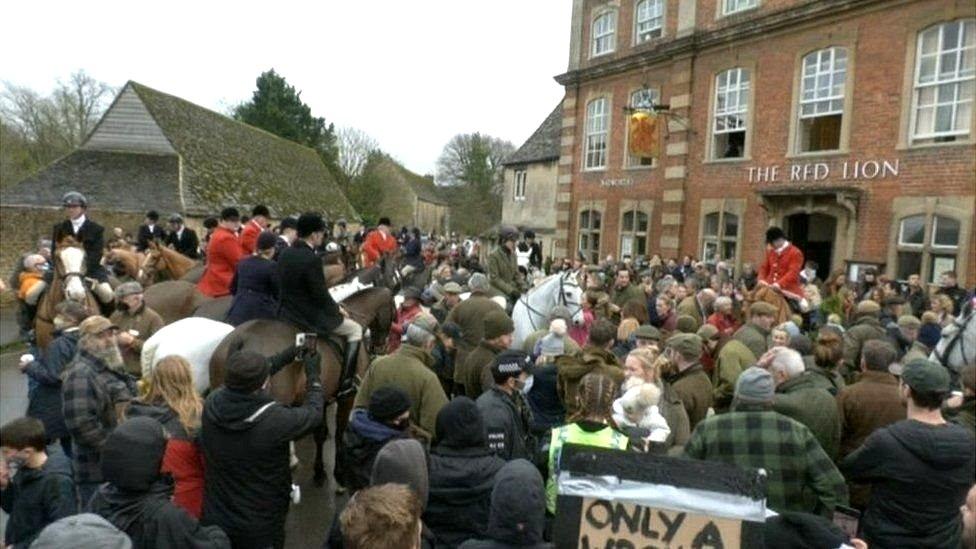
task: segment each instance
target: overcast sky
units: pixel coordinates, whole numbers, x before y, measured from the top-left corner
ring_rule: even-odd
[[[374,137],[382,148],[417,173],[432,173],[444,144],[455,134],[478,131],[509,140],[519,147],[562,98],[563,90],[551,77],[566,70],[572,1],[566,0],[344,0],[245,2],[159,0],[151,2],[61,1],[32,0],[6,3],[0,10],[4,22],[0,40],[0,79],[47,93],[59,78],[66,79],[74,70],[83,69],[95,78],[119,87],[130,79],[222,112],[251,96],[256,76],[272,67],[297,88],[314,113],[339,126],[356,126]]]

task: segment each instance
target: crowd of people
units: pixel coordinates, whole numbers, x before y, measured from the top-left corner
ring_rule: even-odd
[[[561,451],[569,443],[764,470],[767,508],[777,515],[764,525],[768,546],[976,548],[976,364],[949,367],[931,358],[944,328],[973,314],[975,297],[948,271],[934,287],[913,276],[902,283],[868,269],[852,281],[840,270],[821,282],[814,264],[775,226],[768,231],[765,260],[756,266],[648,257],[587,263],[583,258],[545,258],[532,233],[503,226],[490,253],[479,240],[393,229],[388,218],[355,234],[313,212],[272,224],[269,208],[257,205],[245,221],[235,207],[206,222],[201,238],[174,213],[165,231],[152,211],[132,239],[118,229],[106,240],[103,228],[87,217],[86,197],[68,192],[63,201],[67,219],[55,228],[53,242],[70,235],[85,249],[88,285],[110,315],[68,299],[56,307],[54,339],[46,349],[33,348],[19,360],[29,386],[27,415],[0,427],[2,508],[10,515],[3,544],[14,547],[284,547],[286,514],[301,498],[292,480],[292,442],[321,425],[328,399],[353,398],[353,411],[336,439],[335,487],[350,497],[336,512],[325,548],[549,547],[557,504]],[[191,366],[183,356],[168,356],[141,380],[140,350],[164,322],[144,301],[144,288],[102,264],[108,246],[148,247],[158,243],[206,265],[196,288],[207,297],[234,296],[226,321],[234,326],[260,317],[283,320],[312,335],[345,337],[346,349],[336,395],[325,395],[321,359],[315,348],[295,344],[270,357],[243,350],[229,356],[223,383],[204,398],[195,391]],[[393,260],[404,282],[386,349],[376,349],[364,376],[354,375],[364,329],[328,293],[323,263],[365,268]],[[570,270],[582,289],[582,301],[553,306],[533,334],[516,343],[512,308],[539,279]],[[50,279],[51,241],[25,255],[11,283],[28,319]],[[300,405],[278,404],[268,390],[270,377],[296,361],[304,371],[305,395]],[[861,516],[857,533],[844,531],[831,522],[837,510]],[[770,301],[756,298],[762,291],[780,296]]]

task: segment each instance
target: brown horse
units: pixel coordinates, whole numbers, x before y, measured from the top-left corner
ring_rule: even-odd
[[[227,359],[235,351],[248,350],[271,356],[294,344],[298,329],[289,323],[276,320],[253,320],[240,325],[219,344],[210,361],[210,381],[212,389],[222,386]],[[348,298],[341,303],[351,318],[370,330],[373,344],[384,343],[395,312],[392,293],[384,288],[368,288]],[[303,401],[306,381],[303,367],[297,362],[282,368],[271,380],[270,391],[277,402],[287,405],[292,405]],[[340,380],[343,361],[329,342],[319,339],[317,348],[323,359],[321,380],[328,403],[335,399]],[[314,462],[315,482],[321,486],[325,480],[323,445],[328,435],[324,416],[321,427],[315,430],[316,453]],[[340,442],[341,435],[344,431],[352,408],[353,399],[351,395],[338,401],[336,443]],[[356,369],[357,377],[362,378],[369,363],[368,353],[360,352]]]
[[[104,256],[105,263],[111,265],[121,265],[126,275],[133,280],[139,280],[140,265],[144,262],[145,258],[144,254],[132,250],[128,250],[120,247],[116,247],[107,251]]]
[[[786,299],[772,287],[759,285],[751,292],[747,292],[744,297],[744,308],[747,312],[749,307],[752,303],[763,301],[776,307],[777,312],[775,325],[778,325],[792,318],[792,311]]]
[[[144,296],[146,306],[157,312],[167,324],[192,316],[199,307],[212,299],[198,291],[195,283],[181,280],[174,280],[156,283],[146,289]]]
[[[67,237],[57,244],[57,248],[52,255],[54,274],[49,286],[39,300],[34,325],[37,344],[40,349],[46,349],[53,338],[53,321],[56,315],[55,307],[67,298],[84,303],[92,313],[100,312],[99,304],[85,282],[85,251],[73,238]]]
[[[197,267],[197,262],[167,247],[161,245],[155,241],[150,241],[146,253],[145,259],[142,263],[138,276],[141,283],[147,287],[156,282],[168,280],[181,280],[195,267]]]

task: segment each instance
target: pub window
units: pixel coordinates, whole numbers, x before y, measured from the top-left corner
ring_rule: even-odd
[[[623,213],[620,231],[620,257],[629,256],[634,259],[645,256],[647,252],[647,238],[649,217],[647,213],[639,210],[631,210]]]
[[[527,174],[526,170],[515,170],[514,187],[514,195],[513,199],[516,201],[525,201],[525,194]]]
[[[800,152],[835,150],[840,148],[841,127],[844,108],[847,56],[846,48],[833,47],[813,52],[804,57],[802,70],[801,91],[799,106],[799,136],[798,143]]]
[[[733,68],[720,73],[716,77],[712,154],[714,159],[733,158],[740,158],[744,156],[746,136],[749,99],[750,79],[749,70],[742,68]]]
[[[724,211],[719,211],[705,215],[702,232],[702,258],[704,262],[712,264],[722,260],[734,265],[736,257],[736,247],[739,225],[739,215]]]
[[[659,91],[656,89],[643,88],[636,91],[631,94],[630,107],[636,109],[641,109],[652,110],[653,106],[659,103]],[[655,158],[642,157],[634,156],[629,153],[629,144],[628,142],[626,158],[626,167],[653,167],[656,163]],[[629,130],[626,134],[625,139],[629,139]]]
[[[723,11],[723,15],[728,15],[757,7],[758,3],[758,0],[722,0]]]
[[[591,55],[593,57],[613,52],[615,48],[616,18],[616,11],[607,11],[597,16],[593,21],[591,29],[592,41]]]
[[[933,25],[918,34],[915,72],[912,117],[912,140],[917,143],[949,142],[970,136],[974,90],[976,83],[976,19],[965,19]]]
[[[933,284],[937,283],[942,272],[956,269],[961,227],[960,220],[951,217],[936,215],[928,216],[921,214],[902,218],[899,223],[897,243],[897,258],[896,275],[898,279],[904,281],[912,274],[916,274]]]
[[[642,43],[651,39],[662,36],[663,30],[663,0],[642,0],[637,3],[635,11],[636,12],[635,25],[636,43]]]
[[[586,111],[584,169],[601,169],[606,166],[607,152],[607,134],[609,122],[608,98],[601,97],[593,100],[588,103]]]
[[[595,263],[599,263],[600,245],[600,235],[602,215],[598,210],[585,210],[579,213],[579,249],[585,257],[588,262]]]

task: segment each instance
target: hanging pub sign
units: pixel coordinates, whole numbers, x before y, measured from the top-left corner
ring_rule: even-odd
[[[657,158],[659,154],[658,122],[658,116],[652,112],[638,111],[630,115],[628,121],[628,134],[629,153],[633,156],[641,158]]]
[[[626,452],[576,445],[567,445],[562,448],[557,485],[557,507],[553,534],[556,547],[577,547],[586,549],[668,547],[733,549],[763,547],[763,524],[767,514],[765,506],[766,475],[761,471],[744,469],[718,462],[694,461],[660,455]]]

